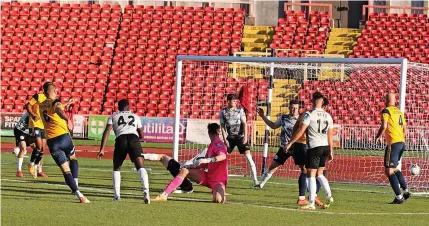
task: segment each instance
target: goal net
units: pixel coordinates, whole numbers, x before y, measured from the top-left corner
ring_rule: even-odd
[[[176,125],[173,156],[181,161],[190,159],[210,143],[207,133],[207,124],[211,122],[219,122],[219,111],[227,105],[226,94],[232,93],[237,94],[244,92],[243,104],[246,109],[247,123],[250,139],[252,155],[259,173],[270,165],[279,145],[280,129],[270,130],[254,110],[260,106],[273,122],[282,114],[289,114],[288,104],[291,99],[298,99],[303,104],[300,113],[311,108],[311,95],[318,90],[330,100],[326,111],[333,115],[335,136],[335,160],[327,165],[327,175],[330,181],[353,183],[389,184],[384,174],[383,162],[385,143],[376,144],[374,140],[380,124],[380,113],[385,106],[383,98],[386,93],[391,92],[397,94],[397,100],[400,108],[405,110],[408,124],[406,139],[407,150],[403,155],[401,166],[410,187],[421,192],[427,192],[429,188],[429,111],[428,105],[429,93],[429,66],[411,63],[397,59],[351,59],[337,58],[331,59],[311,58],[231,57],[216,57],[180,56],[178,60],[177,68],[176,101]],[[229,157],[229,175],[251,175],[245,157],[239,154],[238,150],[234,150]],[[297,178],[300,172],[291,157],[273,176],[284,178]],[[422,172],[417,176],[411,176],[408,169],[412,163],[420,166]],[[406,89],[401,90],[401,73],[407,72]]]

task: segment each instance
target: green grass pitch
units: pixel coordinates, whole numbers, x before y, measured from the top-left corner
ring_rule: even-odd
[[[247,177],[231,177],[228,186],[227,204],[222,205],[209,202],[211,195],[209,189],[196,185],[193,194],[172,194],[172,199],[165,203],[154,203],[144,206],[142,198],[141,185],[131,163],[127,160],[122,168],[122,201],[112,202],[113,194],[111,176],[112,160],[79,159],[79,181],[81,191],[91,200],[91,204],[80,204],[64,183],[62,175],[50,156],[45,157],[45,171],[50,177],[34,179],[24,170],[24,178],[15,178],[15,156],[8,153],[2,153],[1,158],[1,220],[2,225],[164,225],[380,225],[384,224],[407,225],[429,225],[429,211],[428,198],[414,196],[403,205],[392,205],[386,204],[394,198],[390,187],[331,183],[333,195],[335,202],[329,210],[318,209],[313,212],[298,212],[296,202],[298,189],[296,180],[272,179],[263,190],[248,189],[252,181]],[[153,197],[160,193],[172,176],[157,162],[146,162],[149,172],[151,195]],[[25,170],[29,158],[26,158],[23,166]],[[319,196],[324,197],[323,190]]]

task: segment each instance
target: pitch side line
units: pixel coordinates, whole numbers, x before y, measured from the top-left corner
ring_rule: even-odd
[[[305,212],[294,208],[279,207],[271,206],[259,205],[251,204],[236,202],[229,202],[226,204],[241,205],[269,209],[274,209],[287,211],[298,212]],[[329,212],[321,210],[322,211],[304,211],[317,214],[338,215],[390,215],[393,213],[349,213],[333,212]],[[206,202],[211,203],[209,200],[201,199],[184,198],[176,197],[169,197],[169,199],[174,200],[194,201],[201,202]],[[82,187],[82,190],[95,191],[109,193],[114,193],[110,190],[104,189],[99,189],[91,187]],[[399,212],[395,215],[429,215],[429,212],[425,213],[426,212],[417,212],[413,213],[405,212]],[[3,181],[17,182],[24,183],[35,182],[33,181],[20,180],[6,179],[0,179]],[[69,188],[65,185],[54,184],[50,183],[43,182],[45,183],[37,183],[39,184],[50,185],[58,187],[64,187]],[[122,194],[131,196],[136,198],[140,197],[133,193],[122,193]]]

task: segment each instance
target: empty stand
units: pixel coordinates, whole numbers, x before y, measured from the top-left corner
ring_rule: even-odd
[[[326,46],[327,39],[330,28],[330,15],[326,12],[313,11],[309,13],[309,18],[306,17],[306,13],[302,11],[295,12],[291,10],[285,11],[285,18],[280,18],[273,37],[273,43],[271,44],[271,48],[276,49],[313,50],[317,50],[318,53],[323,53]],[[286,51],[284,52],[279,52],[276,56],[283,57],[287,56],[292,57],[299,57],[306,52],[294,52]]]
[[[31,96],[39,91],[44,81],[52,81],[58,88],[58,94],[62,100],[66,101],[72,97],[79,99],[79,114],[99,114],[101,108],[113,52],[113,46],[120,23],[121,9],[119,5],[79,4],[39,3],[9,3],[3,2],[1,11],[2,39],[2,96],[9,100],[18,99],[14,102],[3,102],[1,111],[10,112],[23,112],[22,107]],[[107,64],[99,65],[90,64],[90,56],[97,56],[104,60]]]
[[[429,63],[429,53],[428,49],[429,43],[429,25],[427,15],[423,14],[413,14],[409,15],[405,14],[399,14],[394,13],[390,14],[384,13],[371,13],[366,23],[366,27],[362,32],[362,34],[353,50],[353,54],[349,57],[364,58],[406,58],[409,60],[414,62]]]

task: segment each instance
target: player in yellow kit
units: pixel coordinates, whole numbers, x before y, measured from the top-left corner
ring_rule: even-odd
[[[44,152],[44,148],[46,145],[44,126],[41,119],[39,112],[39,104],[46,100],[46,97],[44,93],[38,93],[33,96],[25,106],[25,108],[30,115],[29,122],[29,130],[30,136],[34,139],[36,146],[33,150],[30,159],[28,166],[28,170],[31,175],[36,179],[38,175],[41,177],[46,177],[46,175],[42,172],[41,161],[43,157]],[[43,88],[47,87],[52,82],[46,82],[43,84]]]
[[[385,97],[386,108],[382,110],[382,123],[376,137],[376,142],[380,142],[382,134],[385,134],[387,146],[386,145],[384,160],[385,173],[395,194],[395,199],[389,204],[401,204],[411,196],[410,192],[408,191],[406,182],[401,171],[397,167],[400,160],[405,149],[405,140],[406,120],[403,112],[395,106],[396,100],[394,93],[388,93]],[[402,194],[400,187],[404,190]]]
[[[56,163],[61,169],[66,183],[72,191],[79,199],[81,203],[87,203],[91,202],[78,190],[78,187],[73,177],[70,169],[69,162],[74,154],[75,150],[69,131],[72,127],[71,121],[64,112],[64,108],[60,101],[57,98],[57,90],[54,84],[51,83],[43,87],[47,99],[40,104],[39,109],[42,121],[45,129],[48,146],[52,157]]]

